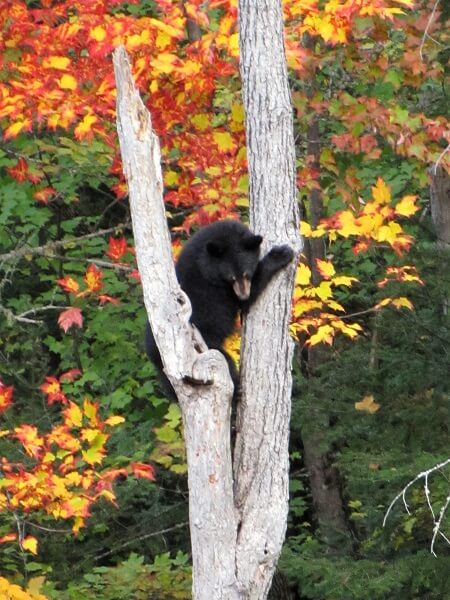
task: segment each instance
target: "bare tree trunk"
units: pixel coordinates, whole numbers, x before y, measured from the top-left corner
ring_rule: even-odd
[[[124,170],[128,184],[137,260],[142,282],[145,303],[151,326],[163,360],[165,371],[179,398],[184,421],[188,466],[190,527],[193,558],[193,596],[194,600],[239,599],[235,571],[235,550],[237,527],[237,517],[234,505],[229,428],[232,384],[225,360],[218,351],[208,351],[198,332],[194,332],[189,323],[190,303],[177,282],[170,249],[170,241],[162,195],[163,188],[160,160],[159,142],[151,128],[151,120],[133,84],[128,59],[124,48],[117,48],[113,56],[118,94],[117,105],[118,130]],[[200,382],[209,380],[213,384],[193,387],[184,383],[183,379],[187,375]]]
[[[170,243],[163,205],[159,145],[151,127],[151,120],[134,87],[125,51],[121,47],[113,53],[118,95],[118,130],[125,175],[128,183],[137,259],[151,328],[161,355],[166,373],[178,396],[183,415],[188,466],[190,528],[193,559],[193,600],[265,600],[285,535],[288,501],[288,441],[290,408],[292,343],[287,335],[295,268],[294,264],[273,280],[252,309],[246,323],[243,350],[243,398],[239,413],[240,430],[237,435],[235,458],[235,485],[234,489],[230,445],[231,380],[222,354],[207,349],[198,333],[189,325],[190,303],[178,286],[170,254]],[[244,85],[248,119],[252,225],[260,233],[265,234],[265,246],[287,240],[298,251],[300,246],[295,187],[295,171],[292,117],[283,44],[281,6],[278,1],[271,0],[258,16],[250,6],[250,23],[244,17],[242,37],[257,33],[258,50],[253,57],[262,73],[243,67],[244,84],[250,76],[251,86]],[[261,46],[268,25],[274,33],[264,53]],[[186,375],[201,385],[194,387],[185,383]]]
[[[266,598],[285,535],[288,506],[288,447],[291,389],[291,368],[293,344],[288,335],[291,300],[295,270],[293,266],[281,273],[252,309],[245,322],[242,346],[241,385],[243,397],[238,409],[237,435],[234,461],[236,484],[236,501],[240,522],[237,551],[237,574],[246,591],[245,598],[258,599]],[[282,9],[280,0],[239,0],[240,64],[245,112],[250,185],[250,216],[253,229],[264,236],[266,248],[276,242],[289,242],[296,250],[300,250],[298,209],[296,200],[295,155],[293,132],[293,118],[284,48]]]

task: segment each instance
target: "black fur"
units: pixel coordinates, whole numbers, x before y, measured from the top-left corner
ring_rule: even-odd
[[[262,236],[254,235],[245,225],[236,221],[226,220],[211,224],[198,231],[185,245],[179,257],[176,267],[176,274],[181,287],[189,297],[192,307],[192,315],[191,320],[199,330],[208,347],[222,352],[226,358],[235,387],[235,394],[238,386],[238,375],[234,363],[222,347],[225,340],[233,331],[239,311],[246,312],[269,282],[273,275],[289,263],[295,254],[288,245],[274,247],[262,260],[259,259]],[[150,327],[147,322],[146,339],[146,350],[149,357],[159,369],[164,389],[171,397],[175,397],[174,391],[162,371],[162,361]]]

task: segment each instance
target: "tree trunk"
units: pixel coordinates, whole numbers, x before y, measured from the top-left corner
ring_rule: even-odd
[[[241,361],[241,380],[242,398],[238,410],[235,456],[236,501],[240,522],[237,551],[237,575],[245,590],[244,598],[259,599],[266,598],[285,536],[288,502],[288,446],[291,392],[291,368],[293,345],[288,333],[295,264],[279,274],[252,309],[244,322]],[[284,48],[282,9],[280,0],[241,0],[239,4],[240,48],[240,64],[245,112],[250,189],[250,217],[252,228],[264,236],[265,248],[280,242],[287,242],[299,252],[299,218],[296,198],[295,155],[293,132],[293,117]]]
[[[441,166],[433,166],[430,170],[431,181],[430,192],[432,218],[435,226],[437,238],[437,248],[442,257],[443,277],[446,278],[450,251],[450,178],[449,174],[445,168]],[[450,297],[444,297],[442,306],[443,314],[448,315],[450,304]]]
[[[128,185],[137,260],[142,282],[145,303],[151,326],[161,354],[165,371],[179,398],[184,421],[188,466],[190,528],[193,559],[193,596],[194,600],[239,599],[235,571],[235,549],[237,529],[237,518],[234,504],[229,427],[232,390],[232,383],[224,357],[217,351],[208,351],[202,339],[189,324],[190,304],[186,295],[180,290],[175,274],[162,194],[163,188],[158,140],[151,128],[151,120],[133,83],[128,59],[124,48],[117,48],[113,56],[118,95],[117,102],[118,131],[124,170]],[[199,382],[211,381],[213,385],[193,386],[184,384],[186,374]]]
[[[343,506],[339,473],[333,465],[330,453],[325,450],[323,441],[324,435],[313,425],[313,433],[303,431],[302,436],[304,451],[304,460],[309,476],[314,509],[322,538],[331,546],[342,548],[342,538],[350,539],[350,533]],[[322,277],[317,267],[316,259],[324,260],[326,256],[326,248],[322,238],[308,240],[307,249],[307,255],[308,263],[312,273],[312,282],[316,287],[320,284]],[[318,119],[313,119],[308,129],[308,153],[310,164],[315,173],[320,171],[320,136]],[[315,188],[310,192],[309,215],[309,223],[313,229],[317,228],[323,215],[322,191]],[[322,363],[326,360],[327,348],[321,344],[308,348],[308,373],[312,378]],[[322,412],[318,406],[317,418],[322,419]]]
[[[288,441],[290,408],[292,343],[287,335],[295,267],[291,265],[273,280],[252,309],[246,321],[242,360],[243,399],[239,411],[240,428],[236,443],[234,489],[230,446],[231,380],[223,355],[216,351],[209,351],[200,336],[190,324],[190,302],[178,286],[172,261],[163,201],[159,143],[151,128],[151,119],[134,87],[125,50],[119,47],[113,55],[118,94],[117,103],[118,130],[124,170],[128,184],[137,258],[148,316],[166,373],[179,398],[185,430],[188,471],[190,528],[193,559],[193,600],[262,600],[266,599],[285,534],[288,500]],[[243,20],[242,40],[247,34],[257,34],[258,51],[254,56],[261,74],[242,68],[248,120],[252,223],[255,230],[265,235],[265,247],[276,242],[290,242],[295,250],[299,249],[292,118],[283,45],[281,6],[277,0],[275,6],[257,7],[264,11],[255,18],[254,7],[245,7],[255,20]],[[268,24],[275,32],[262,55],[261,46]],[[186,383],[186,376],[200,384],[195,387]]]

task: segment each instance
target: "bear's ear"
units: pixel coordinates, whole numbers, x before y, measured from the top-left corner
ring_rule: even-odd
[[[206,245],[207,252],[212,256],[218,258],[219,258],[224,255],[225,251],[225,247],[222,243],[215,241],[209,241]]]
[[[258,248],[261,244],[263,239],[261,235],[255,235],[251,233],[247,233],[249,234],[246,234],[243,240],[243,244],[244,248],[250,250],[254,250]]]

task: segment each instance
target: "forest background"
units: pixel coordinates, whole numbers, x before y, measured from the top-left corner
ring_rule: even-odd
[[[0,150],[0,460],[0,589],[12,597],[83,598],[190,598],[190,581],[186,470],[179,408],[161,397],[154,370],[142,351],[145,313],[133,249],[128,206],[115,129],[115,88],[111,59],[112,49],[122,43],[132,58],[134,75],[161,142],[167,212],[175,258],[184,240],[201,226],[222,218],[245,218],[248,205],[244,123],[238,67],[237,4],[232,1],[17,1],[4,0],[0,6],[0,116],[3,138]],[[449,54],[448,7],[437,2],[285,0],[286,48],[294,110],[299,192],[306,246],[297,276],[291,330],[297,343],[291,441],[291,497],[288,533],[280,565],[296,599],[443,599],[450,597],[449,526],[446,513],[434,540],[433,528],[449,493],[449,465],[407,490],[409,513],[397,504],[383,529],[383,518],[391,501],[416,474],[448,459],[449,408],[449,222],[439,210],[439,191],[449,190],[448,62]]]

